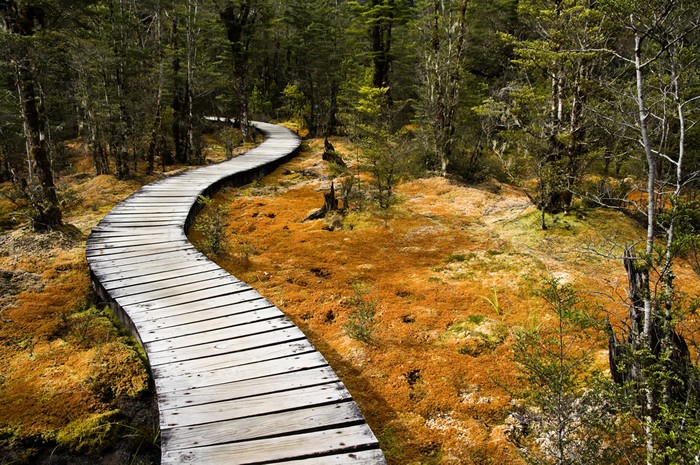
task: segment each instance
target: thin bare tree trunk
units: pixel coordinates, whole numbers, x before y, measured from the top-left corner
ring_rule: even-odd
[[[34,230],[43,230],[52,229],[62,224],[62,216],[55,187],[49,151],[46,113],[40,93],[37,89],[39,84],[35,76],[31,50],[18,50],[17,56],[13,62],[23,125],[28,159],[29,197],[33,209],[32,222]],[[44,11],[40,8],[27,8],[15,1],[4,1],[4,7],[0,12],[0,31],[26,37],[34,36],[36,27],[44,27]]]
[[[34,212],[32,216],[32,224],[34,229],[38,231],[52,229],[62,224],[62,215],[58,205],[58,198],[53,179],[53,171],[50,163],[46,131],[47,124],[45,111],[42,103],[36,92],[34,76],[31,70],[31,62],[26,58],[17,63],[16,76],[21,104],[26,144],[29,153],[30,177],[30,198]]]

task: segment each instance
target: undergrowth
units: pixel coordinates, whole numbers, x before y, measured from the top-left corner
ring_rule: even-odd
[[[349,304],[353,310],[348,316],[348,320],[344,326],[346,332],[350,338],[366,343],[370,341],[375,329],[376,321],[375,317],[377,312],[378,301],[367,297],[368,290],[360,284],[353,285],[354,295],[350,297]]]

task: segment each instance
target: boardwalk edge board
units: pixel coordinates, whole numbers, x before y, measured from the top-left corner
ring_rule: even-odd
[[[162,464],[232,464],[381,465],[387,463],[376,438],[350,394],[328,364],[293,323],[251,287],[225,272],[192,247],[185,236],[203,206],[197,201],[200,196],[211,197],[223,187],[240,187],[263,177],[294,156],[302,143],[299,137],[287,128],[255,121],[251,124],[266,137],[262,144],[231,160],[176,174],[141,188],[107,214],[92,232],[86,243],[86,255],[95,291],[144,347],[155,383],[160,415]],[[233,123],[228,118],[208,117],[212,122]]]

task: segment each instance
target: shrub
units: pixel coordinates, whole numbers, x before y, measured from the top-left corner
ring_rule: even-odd
[[[349,315],[348,321],[344,326],[345,330],[349,337],[364,342],[369,342],[373,333],[376,322],[375,316],[378,303],[377,300],[365,298],[366,292],[361,286],[355,286],[355,295],[350,299],[350,303],[356,310]]]

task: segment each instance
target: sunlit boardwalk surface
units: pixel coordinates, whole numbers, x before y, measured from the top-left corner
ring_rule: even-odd
[[[155,382],[160,414],[162,464],[265,464],[272,463],[318,465],[386,463],[376,439],[343,383],[301,332],[281,311],[249,286],[226,272],[201,254],[187,241],[186,232],[198,210],[198,195],[210,195],[225,185],[243,185],[269,172],[294,154],[300,144],[299,138],[286,128],[266,123],[254,123],[267,137],[261,145],[229,161],[197,169],[146,186],[115,207],[94,229],[87,243],[86,254],[96,289],[144,346]]]

